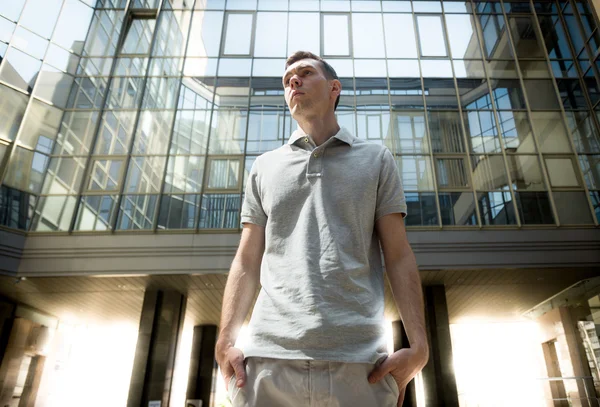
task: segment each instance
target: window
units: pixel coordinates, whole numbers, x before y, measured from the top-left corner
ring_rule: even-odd
[[[384,22],[386,42],[387,58],[417,58],[416,40],[415,35],[413,19],[411,14],[383,14]]]
[[[286,57],[287,13],[261,12],[257,13],[256,35],[254,49],[254,57]],[[305,29],[301,30],[304,34]]]
[[[211,157],[209,163],[209,174],[207,178],[205,189],[208,192],[213,192],[238,191],[241,187],[240,179],[241,159],[238,157],[233,158],[227,157]]]
[[[320,18],[319,13],[293,13],[289,19],[288,44],[286,55],[289,55],[298,50],[305,50],[316,54],[320,54]]]
[[[378,14],[353,13],[352,18],[353,45],[354,57],[359,58],[381,58],[385,57],[383,31],[381,15],[377,13]],[[406,42],[405,38],[400,42]],[[367,35],[364,33],[370,33]]]
[[[322,14],[323,36],[323,54],[326,56],[350,56],[349,25],[349,14]]]
[[[226,17],[226,27],[225,38],[222,55],[250,55],[252,40],[253,19],[254,15],[249,13],[228,13]]]
[[[417,18],[421,56],[426,57],[443,57],[447,56],[447,52],[444,37],[441,16],[427,16],[419,15]]]

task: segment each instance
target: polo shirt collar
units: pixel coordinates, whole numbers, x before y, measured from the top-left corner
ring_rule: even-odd
[[[340,127],[340,129],[333,137],[351,146],[354,142],[354,138],[344,127]],[[288,140],[288,144],[295,144],[299,140],[310,136],[305,133],[299,126],[292,134]]]

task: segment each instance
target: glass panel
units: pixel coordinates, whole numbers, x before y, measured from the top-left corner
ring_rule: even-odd
[[[380,14],[372,14],[352,13],[353,50],[355,58],[385,58],[385,54],[383,34],[382,19]],[[364,35],[367,31],[369,35]]]
[[[135,112],[120,112],[106,111],[102,118],[102,122],[94,152],[96,154],[102,155],[109,154],[127,154],[135,117]]]
[[[449,192],[445,193],[440,193],[439,197],[442,225],[468,225],[477,226],[477,218],[475,210],[475,204],[473,194],[472,192]]]
[[[498,114],[506,151],[510,153],[530,153],[536,151],[535,144],[533,138],[529,121],[525,112],[499,111]]]
[[[548,172],[550,183],[552,187],[579,187],[580,183],[576,175],[573,160],[570,158],[553,158],[545,157],[545,161]]]
[[[289,19],[288,44],[286,55],[290,55],[298,50],[304,50],[320,55],[320,17],[319,13],[293,13]]]
[[[423,77],[431,77],[450,78],[453,76],[452,72],[452,68],[451,61],[447,60],[421,60],[421,64],[422,74]]]
[[[222,154],[243,154],[245,142],[247,111],[223,110],[214,111],[211,132],[209,151],[211,155]]]
[[[498,133],[493,113],[492,111],[483,111],[471,111],[463,113],[465,124],[471,147],[471,151],[477,153],[493,153],[500,152],[500,145],[498,137]]]
[[[275,149],[283,144],[283,122],[284,116],[283,112],[271,111],[249,111],[249,117],[248,134],[247,138],[246,153],[261,153]]]
[[[206,152],[209,131],[210,111],[202,110],[194,111],[179,111],[176,117],[172,142],[170,148],[170,154],[205,154]]]
[[[282,2],[278,0],[259,0],[258,10],[287,10],[288,8],[287,2]]]
[[[370,79],[356,79],[356,103],[359,108],[388,109],[389,107],[389,100],[388,83],[386,79],[372,78]]]
[[[16,87],[30,92],[33,88],[37,75],[41,66],[41,61],[34,58],[14,48],[10,47],[2,64],[0,72],[0,78],[10,84]]]
[[[517,205],[522,224],[554,224],[553,216],[551,210],[547,192],[516,192],[517,201]]]
[[[221,32],[223,24],[223,12],[210,12],[212,11],[202,12],[197,11],[193,14],[186,55],[189,57],[218,56],[221,37]]]
[[[44,64],[38,78],[36,87],[33,93],[36,97],[46,100],[59,108],[65,108],[67,103],[70,89],[74,82],[74,78],[72,76],[62,72]]]
[[[512,203],[512,197],[509,191],[502,192],[486,192],[478,194],[478,201],[482,223],[485,225],[512,225],[517,224],[514,207]]]
[[[391,141],[388,130],[390,117],[387,111],[383,112],[370,111],[366,112],[357,112],[357,137],[366,139],[377,144],[384,145],[391,147]]]
[[[486,52],[488,58],[497,59],[512,59],[512,52],[504,30],[504,17],[501,15],[480,15],[479,17],[482,25],[484,44]]]
[[[122,172],[124,165],[124,159],[109,160],[105,159],[97,159],[91,161],[89,174],[86,183],[86,191],[90,192],[105,191],[118,191],[121,182]]]
[[[237,77],[247,77],[251,75],[251,69],[252,59],[229,59],[221,58],[220,60],[218,72],[218,76]]]
[[[350,11],[350,1],[348,0],[321,0],[321,11]]]
[[[27,96],[6,86],[0,85],[0,137],[11,141],[15,139],[17,133],[24,115],[27,104],[28,98]]]
[[[431,158],[427,156],[398,156],[395,158],[402,180],[402,184],[405,191],[433,191],[434,187],[431,163]]]
[[[462,15],[458,14],[454,15],[445,15],[448,37],[451,53],[453,58],[477,59],[481,58],[481,54],[477,37],[476,30],[472,17],[467,14]]]
[[[497,109],[504,109],[508,110],[515,109],[526,109],[525,101],[521,86],[518,80],[492,80],[490,83],[492,87],[492,90]]]
[[[554,200],[560,221],[562,225],[575,224],[594,224],[593,219],[589,207],[585,192],[581,191],[575,192],[557,192],[553,192]]]
[[[37,59],[43,59],[49,42],[41,37],[24,28],[19,26],[15,31],[12,40],[12,46],[24,51]]]
[[[432,151],[438,153],[444,152],[453,153],[464,152],[464,146],[460,120],[460,116],[458,112],[430,112],[428,114],[429,127]]]
[[[168,162],[164,188],[164,192],[169,194],[192,193],[199,193],[201,189],[205,162],[205,156],[170,156]]]
[[[220,78],[215,93],[216,93],[214,102],[217,107],[227,108],[232,107],[238,107],[247,110],[249,94],[250,94],[249,81],[247,78],[233,78],[229,79],[225,78]]]
[[[67,157],[52,157],[44,179],[42,194],[55,195],[60,195],[75,194],[79,192],[81,187],[81,182],[86,164],[86,157],[77,157],[73,158]]]
[[[387,58],[417,58],[416,42],[413,19],[411,14],[383,14],[386,43]]]
[[[237,189],[239,186],[240,159],[212,159],[210,162],[210,171],[208,179],[207,188],[212,189]]]
[[[63,115],[61,128],[56,140],[54,154],[59,155],[79,155],[88,153],[98,116],[98,112],[67,112]]]
[[[39,231],[68,231],[75,207],[76,201],[76,197],[70,196],[52,196],[48,197],[40,197],[33,223],[32,230]]]
[[[280,79],[276,77],[272,78],[253,78],[252,83],[251,108],[261,107],[264,108],[284,108],[286,107],[285,103],[284,92]],[[278,67],[278,73],[282,73],[282,67],[285,65],[283,60],[276,60]],[[256,66],[256,60],[255,62],[255,68]],[[343,82],[342,85],[344,87]]]
[[[398,153],[421,154],[430,152],[429,144],[426,138],[424,117],[423,113],[401,112],[394,112],[392,117],[395,117],[394,136],[394,141],[395,151]]]
[[[163,195],[161,200],[160,211],[158,219],[158,229],[194,229],[196,226],[196,217],[197,209],[200,205],[200,195]]]
[[[144,20],[134,19],[131,24],[127,33],[121,50],[121,54],[149,54],[152,38],[152,34],[154,30],[156,22],[155,20]]]
[[[144,79],[143,77],[115,77],[112,82],[108,102],[108,107],[112,109],[132,109],[139,108],[140,102],[141,102]],[[93,87],[89,91],[94,92]],[[85,86],[85,81],[81,87]]]
[[[580,155],[579,158],[580,167],[581,169],[588,188],[591,189],[600,189],[600,155]]]
[[[417,60],[387,60],[388,68],[388,76],[392,78],[394,77],[401,78],[418,78],[421,76],[420,73],[419,65]]]
[[[413,6],[414,12],[435,13],[441,13],[442,9],[441,2],[437,1],[427,1],[420,0],[416,1],[413,1]]]
[[[407,216],[405,219],[406,226],[439,226],[435,193],[423,193],[409,192],[405,194],[407,205]]]
[[[56,24],[62,3],[62,0],[28,0],[20,20],[20,24],[45,38],[49,39]]]
[[[13,0],[9,1],[0,3],[0,14],[10,20],[14,21],[18,20],[26,0]]]
[[[382,1],[382,8],[385,13],[387,11],[392,12],[405,12],[409,13],[412,11],[410,2],[408,1],[399,1],[396,0],[392,1]]]
[[[141,112],[138,122],[133,149],[133,154],[166,154],[169,147],[169,141],[171,133],[171,128],[174,112],[170,111],[145,111]]]
[[[520,67],[524,78],[550,78],[547,63],[546,61],[539,61],[521,60],[520,63]]]
[[[469,186],[468,171],[463,158],[436,158],[437,176],[437,180],[440,188],[448,188],[465,187]]]
[[[538,157],[533,155],[509,155],[507,158],[511,173],[511,177],[514,189],[521,191],[527,190],[530,191],[545,191],[546,187],[542,178],[542,174],[539,162]]]
[[[565,79],[557,79],[557,84],[559,91],[561,100],[565,109],[587,109],[587,105],[579,80]]]
[[[19,137],[19,142],[26,146],[49,155],[52,151],[52,147],[60,125],[63,111],[35,100],[33,100],[23,124],[23,128]]]
[[[530,108],[533,110],[560,110],[560,105],[557,99],[555,89],[551,80],[538,80],[524,79],[524,85],[527,92]]]
[[[226,9],[233,10],[255,10],[256,8],[256,0],[228,0],[226,3]]]
[[[237,229],[240,225],[239,217],[240,203],[240,193],[236,194],[203,194],[202,199],[199,226],[202,229]]]
[[[417,20],[420,42],[421,56],[447,56],[447,54],[443,32],[441,16],[417,16]]]
[[[457,83],[460,101],[463,109],[468,110],[492,109],[492,105],[487,83],[485,80],[469,79],[458,79]]]
[[[393,108],[404,109],[424,109],[423,94],[420,79],[390,79],[390,91]]]
[[[481,155],[479,156],[472,156],[473,180],[476,190],[481,191],[508,190],[508,181],[504,164],[504,160],[502,155]]]
[[[97,195],[93,196],[86,196],[82,197],[76,222],[75,229],[84,231],[87,230],[93,230],[102,231],[111,229],[112,220],[115,215],[115,210],[117,197],[108,195],[102,196]]]
[[[78,54],[82,52],[83,47],[93,14],[93,9],[76,0],[66,0],[63,6],[62,11],[55,30],[53,34],[53,41],[65,48],[69,49]]]
[[[225,44],[223,53],[226,55],[249,55],[252,36],[253,14],[227,14],[227,31],[225,35]]]
[[[504,60],[486,60],[485,62],[490,78],[518,78],[519,76],[517,72],[516,65],[515,61],[511,60],[508,61]]]
[[[127,172],[127,177],[125,187],[125,193],[156,193],[160,192],[161,182],[163,178],[163,174],[165,163],[165,157],[155,156],[147,156],[143,157],[132,157]]]
[[[561,153],[572,152],[565,126],[560,113],[558,112],[532,112],[531,117],[533,123],[533,127],[538,137],[541,151],[545,153]]]
[[[590,199],[592,203],[597,220],[600,222],[600,191],[591,191],[589,193],[590,195]]]
[[[570,35],[572,43],[576,53],[579,53],[583,49],[584,45],[584,40],[581,35],[575,16],[571,15],[564,15],[565,20],[567,29]]]
[[[153,226],[154,217],[156,212],[157,195],[125,195],[122,199],[119,214],[119,219],[116,227],[121,230],[151,229]]]
[[[452,79],[433,79],[425,78],[423,82],[425,93],[425,97],[428,109],[458,109],[458,104],[454,82]]]
[[[385,60],[384,59],[372,60],[358,60],[358,59],[354,61],[355,71],[355,77],[385,77],[387,76]]]
[[[28,230],[30,225],[36,201],[36,197],[34,195],[14,189],[13,189],[3,185],[0,189],[0,225],[6,226],[12,228],[24,230]]]
[[[517,55],[518,58],[545,58],[541,41],[538,40],[532,17],[509,17],[509,24]]]
[[[290,10],[307,11],[319,11],[319,0],[290,0],[290,5],[289,3]]]
[[[257,22],[254,53],[255,57],[286,57],[287,13],[275,13],[259,12],[257,15]]]
[[[331,55],[348,56],[350,53],[348,19],[348,15],[343,15],[323,14],[323,39],[324,55]]]
[[[558,16],[538,16],[540,26],[544,39],[547,51],[550,58],[557,58],[555,59],[563,58],[570,59],[572,56],[562,24]]]
[[[592,121],[592,118],[588,112],[572,112],[566,111],[567,123],[572,135],[577,152],[600,152],[600,138]]]
[[[45,174],[49,161],[49,157],[39,152],[35,152],[18,147],[16,147],[8,164],[7,170],[3,184],[20,190],[37,194],[40,192]]]

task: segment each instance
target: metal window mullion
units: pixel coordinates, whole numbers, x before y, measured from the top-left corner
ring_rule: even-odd
[[[571,156],[575,156],[575,171],[579,171],[579,178],[582,183],[586,195],[586,199],[591,212],[594,213],[589,191],[582,171],[577,159],[578,156],[577,151],[571,132],[569,128],[564,107],[561,101],[560,104],[560,111],[564,126],[566,130],[569,144],[572,150]],[[533,6],[533,0],[530,0],[530,5],[533,11],[532,15],[536,32],[540,36],[537,38],[543,38],[541,29],[537,15]],[[544,43],[543,52],[546,60],[546,64],[550,72],[552,72],[552,67],[549,60],[549,56]],[[551,80],[554,85],[555,93],[559,101],[561,100],[560,96],[554,75],[551,75]],[[596,216],[593,216],[594,224],[598,227],[598,220]],[[589,109],[590,104],[588,99],[585,99]],[[549,183],[548,188],[553,190],[552,186]],[[545,159],[541,165],[546,166]],[[583,96],[587,96],[585,91]],[[581,84],[581,79],[579,78],[580,82]]]
[[[595,65],[594,60],[595,53],[591,52],[592,51],[589,45],[589,39],[593,36],[594,30],[592,30],[592,34],[588,37],[585,33],[585,29],[583,29],[583,25],[579,11],[575,4],[571,4],[573,11],[573,15],[576,22],[577,28],[583,40],[584,45],[584,49],[587,54],[587,60],[589,61],[597,83],[600,87],[600,73]],[[577,54],[574,58],[577,66],[579,64],[579,59]]]
[[[431,169],[434,192],[434,199],[437,207],[436,208],[438,219],[438,229],[442,229],[442,219],[439,201],[439,196],[437,183],[436,164],[435,158],[433,152],[429,127],[429,120],[427,112],[427,108],[425,94],[423,77],[421,67],[421,62],[420,47],[417,57],[420,73],[419,79],[421,83],[421,95],[424,108],[423,112],[424,116],[425,133],[429,147],[429,155],[431,162]],[[413,29],[415,32],[415,37],[420,40],[417,30],[418,30],[415,13],[414,10],[411,14],[413,21]],[[421,207],[421,192],[417,187],[419,196],[419,203]]]
[[[526,107],[526,112],[531,124],[531,132],[533,141],[537,151],[538,160],[541,167],[542,176],[546,186],[549,202],[553,213],[556,226],[560,228],[560,222],[557,209],[551,191],[549,178],[540,147],[540,144],[537,138],[537,131],[534,127],[532,117],[532,115],[526,88],[525,87],[519,59],[517,56],[516,48],[510,27],[510,21],[503,7],[503,15],[505,19],[506,31],[509,41],[509,45],[514,57],[516,70],[518,75],[519,84],[521,85],[524,96]],[[537,193],[541,191],[533,191]]]
[[[468,139],[466,135],[466,128],[464,121],[463,113],[456,75],[453,62],[453,58],[449,41],[450,40],[445,22],[445,11],[442,14],[442,26],[443,32],[447,46],[447,52],[451,66],[453,83],[455,87],[455,97],[457,98],[458,106],[459,119],[463,138],[464,148],[467,160],[468,179],[470,184],[470,189],[474,199],[475,210],[479,228],[482,227],[481,217],[478,205],[478,201],[473,180],[473,171],[470,156],[470,151]]]
[[[152,230],[156,232],[158,228],[158,220],[162,204],[162,197],[163,197],[166,180],[165,180],[168,169],[168,163],[171,156],[168,149],[162,177],[160,183],[160,190],[155,214],[153,218]],[[177,104],[178,102],[181,92],[183,73],[185,62],[185,57],[189,44],[189,38],[191,30],[194,10],[196,0],[192,0],[192,8],[190,12],[190,22],[187,34],[185,38],[186,43],[183,51],[184,59],[181,68],[181,72],[177,77],[179,80],[179,85],[174,99]],[[171,121],[171,129],[168,144],[170,150],[174,135],[174,129],[177,116],[177,105],[176,105],[173,114],[173,118]],[[149,65],[153,59],[149,58]],[[186,170],[189,163],[189,159],[186,165]],[[183,10],[182,14],[188,11],[187,10]],[[180,227],[181,225],[182,219],[180,219]],[[183,204],[181,208],[185,208]],[[165,11],[166,10],[162,10],[161,13]],[[172,11],[170,9],[166,12]],[[169,208],[171,205],[169,201]],[[169,217],[167,217],[168,222]]]
[[[387,49],[387,42],[385,30],[384,14],[383,11],[379,12],[381,19],[384,50],[384,54],[386,69],[386,82],[388,94],[387,96],[388,100],[389,124],[388,131],[391,131],[391,144],[393,152],[394,157],[399,150],[396,145],[395,136],[395,131],[396,129],[399,139],[399,128],[397,125],[397,120],[394,120],[391,97],[391,87],[390,82],[391,80],[389,72]],[[383,9],[381,0],[379,1],[381,10]]]
[[[503,138],[503,134],[497,106],[496,106],[487,65],[483,64],[484,73],[490,97],[490,102],[492,106],[492,112],[496,126],[496,129],[503,159],[505,172],[508,183],[508,187],[512,200],[512,204],[518,229],[522,227],[522,224],[517,204],[516,195],[512,185],[513,185],[510,168],[508,164],[508,160]],[[483,32],[478,18],[474,18],[475,28],[477,32],[478,42],[483,52],[486,52],[484,47],[483,38]],[[483,153],[484,155],[489,156],[491,155]],[[504,26],[506,29],[506,20]],[[503,192],[505,191],[501,190],[499,191]],[[503,202],[504,200],[504,194],[503,196]]]
[[[114,216],[110,223],[111,231],[114,235],[117,225],[118,217],[121,212],[120,208],[123,198],[129,165],[131,161],[133,147],[135,143],[136,133],[139,126],[139,122],[143,108],[144,97],[146,93],[149,76],[150,66],[158,32],[162,18],[162,14],[160,11],[164,0],[160,0],[156,11],[157,15],[156,19],[156,23],[153,31],[151,43],[149,47],[148,61],[146,63],[146,71],[144,75],[144,80],[139,91],[141,95],[138,107],[136,110],[134,121],[134,125],[131,132],[131,139],[129,143],[127,155],[124,163],[125,175],[119,189],[115,206],[115,211]],[[165,161],[165,166],[167,165]]]
[[[247,105],[247,112],[246,127],[244,133],[245,134],[243,155],[240,163],[240,167],[238,175],[238,182],[240,191],[239,200],[238,210],[239,220],[237,228],[239,232],[242,230],[241,221],[241,210],[243,202],[244,189],[243,180],[244,182],[243,175],[245,170],[248,139],[248,132],[250,120],[250,110],[252,94],[252,76],[249,79],[249,95]],[[262,120],[263,112],[261,109],[261,135],[260,139],[262,139]],[[251,73],[252,73],[254,62],[254,57],[251,62]]]

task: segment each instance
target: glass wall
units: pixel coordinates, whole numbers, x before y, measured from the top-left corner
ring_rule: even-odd
[[[0,4],[0,225],[31,231],[80,231],[237,229],[246,178],[256,156],[283,145],[297,125],[286,109],[281,82],[286,57],[300,48],[324,56],[339,73],[343,89],[337,113],[338,122],[360,138],[387,146],[394,153],[407,198],[409,227],[448,228],[597,225],[600,219],[600,82],[597,23],[587,3],[572,1],[499,2],[307,0],[164,0],[142,1],[44,0],[23,0]]]

